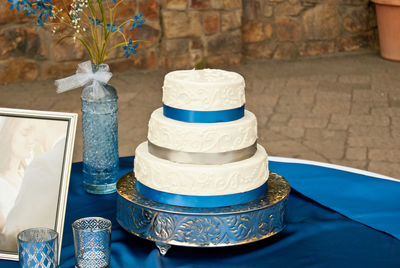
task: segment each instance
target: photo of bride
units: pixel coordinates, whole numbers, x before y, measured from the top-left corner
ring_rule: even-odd
[[[23,230],[35,227],[45,227],[53,229],[59,229],[59,221],[58,217],[60,213],[65,213],[65,200],[59,199],[64,185],[62,181],[69,124],[68,120],[52,120],[41,118],[35,118],[12,116],[4,116],[0,114],[0,244],[0,253],[17,253],[17,234]]]
[[[30,134],[34,131],[34,125],[30,119],[22,119],[0,118],[1,129],[0,132],[0,149],[2,153],[0,155],[0,233],[3,233],[8,216],[15,204],[15,201],[19,193],[22,183],[23,176],[26,168],[32,160],[34,147],[34,136]]]

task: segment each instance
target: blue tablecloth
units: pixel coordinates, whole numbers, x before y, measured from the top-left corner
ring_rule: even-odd
[[[251,244],[226,248],[187,248],[174,246],[162,257],[153,243],[136,237],[123,230],[116,221],[116,194],[101,196],[87,194],[82,188],[82,163],[74,163],[72,167],[61,257],[61,267],[74,267],[74,250],[71,224],[76,219],[89,216],[99,216],[111,219],[113,223],[112,234],[112,267],[263,267],[400,267],[400,182],[380,179],[373,176],[309,164],[291,163],[271,158],[270,169],[288,179],[292,186],[288,204],[288,226],[280,233],[270,238]],[[132,169],[133,157],[121,158],[121,176]],[[18,262],[0,261],[0,267],[18,267]]]

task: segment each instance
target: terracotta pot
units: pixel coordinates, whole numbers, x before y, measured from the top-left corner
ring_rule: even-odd
[[[378,27],[379,37],[381,56],[386,59],[400,61],[400,0],[372,0],[376,6],[376,10]]]

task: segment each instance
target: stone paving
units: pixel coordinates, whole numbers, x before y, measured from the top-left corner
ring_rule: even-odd
[[[246,78],[246,108],[256,114],[258,121],[259,143],[265,146],[270,155],[307,159],[343,165],[379,173],[400,179],[400,63],[383,60],[375,53],[360,53],[342,54],[330,57],[284,61],[252,61],[239,66],[226,68],[240,73]],[[161,106],[162,84],[165,71],[131,71],[115,74],[110,83],[117,88],[119,95],[119,147],[121,156],[132,155],[137,145],[146,139],[148,119],[152,111]],[[5,107],[80,113],[80,89],[57,95],[53,81],[36,81],[38,82],[0,85],[0,107]],[[73,161],[80,161],[82,157],[82,148],[81,127],[79,121]]]

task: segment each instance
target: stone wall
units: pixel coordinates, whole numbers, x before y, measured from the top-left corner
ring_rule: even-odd
[[[239,64],[242,56],[241,51],[242,47],[241,32],[242,4],[241,0],[166,0],[162,2],[162,9],[161,14],[163,30],[163,38],[161,42],[161,58],[160,65],[167,69],[188,68],[207,66],[218,66],[226,64]]]
[[[346,51],[352,51],[365,48],[377,48],[377,28],[374,8],[368,0],[244,0],[242,35],[245,58],[264,58],[287,59],[305,56],[313,56]]]
[[[152,41],[149,43],[141,44],[136,55],[128,59],[124,59],[122,49],[114,51],[107,60],[114,73],[132,68],[140,69],[163,68],[167,70],[198,67],[218,67],[226,65],[236,65],[248,58],[292,58],[327,54],[343,51],[350,51],[365,48],[373,48],[377,47],[376,21],[373,8],[367,0],[145,0],[125,0],[118,17],[123,19],[142,11],[147,23],[131,37]],[[0,0],[0,82],[30,81],[37,79],[56,79],[75,72],[77,64],[89,58],[83,46],[70,40],[59,44],[56,42],[63,33],[61,29],[54,35],[48,30],[41,28],[35,29],[35,22],[21,13],[9,10],[9,2]]]

